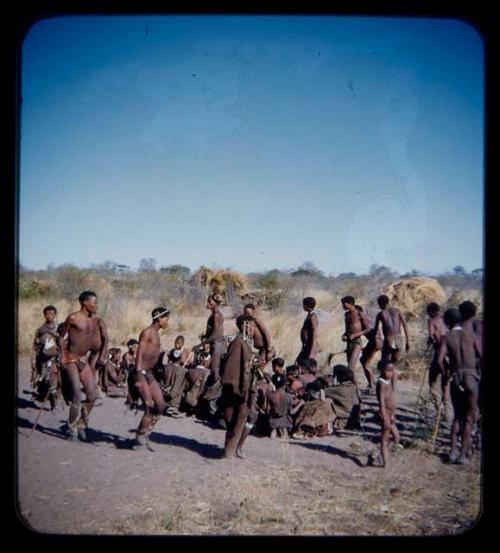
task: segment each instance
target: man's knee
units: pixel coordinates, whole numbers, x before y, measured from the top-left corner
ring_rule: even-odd
[[[98,398],[97,390],[95,389],[91,389],[86,395],[86,401],[89,403],[93,404]]]

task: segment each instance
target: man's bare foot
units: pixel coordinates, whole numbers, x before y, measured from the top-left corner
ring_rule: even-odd
[[[449,460],[449,463],[456,463],[459,457],[459,451],[456,449],[455,449],[450,452],[448,460]]]
[[[77,435],[79,440],[84,441],[88,441],[87,435],[85,430],[86,429],[82,428],[78,430]]]
[[[238,458],[245,459],[246,456],[245,455],[242,450],[238,449],[236,451],[236,455]]]

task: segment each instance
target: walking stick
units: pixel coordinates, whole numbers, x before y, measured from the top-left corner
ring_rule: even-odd
[[[427,374],[426,365],[424,365],[423,377],[422,380],[417,398],[414,410],[417,411],[420,400],[422,393]],[[418,414],[413,433],[412,443],[414,442],[417,431],[421,418],[420,414]],[[425,350],[423,356],[425,362],[425,357],[427,354],[432,343],[430,343]]]
[[[44,409],[45,403],[48,397],[49,393],[49,391],[48,390],[43,400],[42,405],[39,409],[38,413],[31,431],[30,433],[30,437],[32,435],[35,429],[38,424],[39,420]]]
[[[417,409],[420,399],[425,381],[426,380],[427,372],[426,367],[424,367],[423,376],[417,399],[415,406],[415,410]],[[427,354],[429,349],[432,344],[429,344],[426,349],[423,355],[424,359]]]
[[[438,410],[437,413],[435,426],[432,439],[431,452],[432,453],[434,453],[435,449],[435,443],[437,438],[438,430],[439,432],[439,427],[441,411],[441,407],[442,403],[440,402],[438,406]]]
[[[346,353],[346,350],[343,350],[338,352],[332,353],[331,352],[328,356],[327,361],[328,366],[330,364],[333,357],[338,355]]]

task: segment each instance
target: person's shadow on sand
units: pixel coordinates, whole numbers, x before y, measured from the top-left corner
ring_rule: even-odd
[[[191,450],[203,457],[210,459],[214,459],[221,458],[222,454],[222,450],[218,445],[202,443],[194,439],[175,435],[168,435],[156,432],[151,432],[150,439],[151,443],[163,444],[181,447]]]
[[[106,432],[99,431],[92,428],[87,428],[86,431],[87,440],[80,443],[84,444],[97,445],[101,442],[114,444],[119,449],[132,449],[133,444],[133,440],[127,440],[117,435]],[[39,432],[43,434],[62,439],[66,441],[68,436],[65,429],[65,421],[61,421],[64,423],[60,428],[50,428],[38,423],[34,432]],[[28,429],[29,431],[27,435],[30,436],[33,430],[34,423],[28,419],[17,416],[16,419],[16,427],[24,429]]]
[[[28,400],[24,398],[20,397],[16,397],[16,408],[19,409],[26,409],[28,408],[37,409],[39,408],[37,404],[32,400]]]
[[[330,454],[338,455],[343,458],[350,460],[359,467],[363,467],[367,465],[360,461],[359,456],[353,455],[346,451],[337,448],[331,445],[322,444],[314,443],[309,443],[290,441],[289,443],[293,445],[298,445],[309,449],[323,451]]]

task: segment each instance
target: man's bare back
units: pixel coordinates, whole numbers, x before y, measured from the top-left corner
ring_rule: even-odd
[[[387,309],[380,311],[377,316],[382,324],[382,329],[385,337],[393,336],[397,336],[401,335],[401,313],[399,309],[392,307],[387,308]]]

